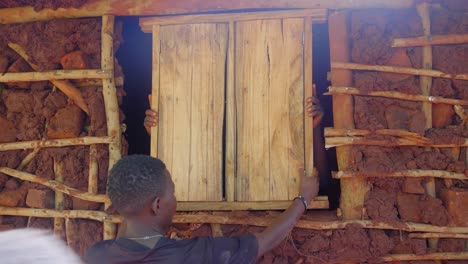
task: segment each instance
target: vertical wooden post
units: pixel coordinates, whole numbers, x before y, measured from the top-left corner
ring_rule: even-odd
[[[223,235],[222,229],[221,228],[221,224],[211,224],[212,234],[213,237],[222,237]]]
[[[107,123],[108,135],[113,137],[114,139],[113,143],[109,144],[109,171],[113,166],[121,157],[121,132],[119,118],[119,109],[115,84],[114,83],[114,75],[109,79],[103,79],[103,95],[106,113],[106,119]],[[114,23],[114,16],[106,15],[102,17],[102,29],[101,33],[102,49],[101,62],[102,66],[102,70],[107,71],[114,72],[114,58],[113,45]],[[104,239],[112,239],[115,237],[116,229],[116,225],[108,222],[104,222]],[[111,204],[105,204],[106,210]]]
[[[369,189],[368,181],[364,178],[345,178],[341,180],[341,195],[340,206],[342,217],[347,220],[354,219],[361,219],[365,197]],[[329,26],[330,48],[331,61],[345,62],[349,62],[350,58],[349,27],[349,13],[344,11],[333,14],[329,16]],[[334,128],[339,128],[354,129],[354,113],[352,96],[348,95],[333,95]],[[352,86],[353,82],[352,71],[343,69],[332,69],[331,76],[331,81],[334,86]],[[344,170],[350,165],[350,147],[346,146],[336,147],[338,164],[340,170]]]
[[[156,112],[159,116],[159,105],[160,73],[160,25],[153,25],[152,39],[153,43],[152,48],[153,46],[152,55],[152,87],[151,106],[152,110]],[[151,140],[150,153],[152,157],[158,157],[158,126],[151,127]]]
[[[98,192],[98,173],[97,152],[97,146],[95,145],[90,145],[89,154],[89,169],[88,188],[88,192],[93,194],[97,194]]]
[[[62,237],[64,233],[64,219],[62,218],[56,218],[58,217],[54,218],[54,234],[60,237]],[[64,179],[63,178],[62,167],[62,163],[59,162],[54,159],[54,164],[53,162],[54,169],[55,181],[60,182],[58,183],[63,183]],[[58,210],[63,210],[64,208],[64,196],[63,192],[55,191],[55,209]]]
[[[431,34],[430,7],[428,3],[425,2],[417,5],[417,11],[422,23],[424,35],[426,38],[430,38]],[[423,51],[422,56],[422,63],[423,69],[432,69],[432,45],[422,47]],[[420,86],[422,94],[426,96],[430,96],[431,92],[432,84],[432,77],[424,76],[420,76]],[[426,123],[425,128],[428,129],[432,127],[432,103],[424,102],[422,109],[424,113],[426,119]],[[435,178],[431,178],[426,184],[426,192],[429,196],[436,197]],[[431,249],[437,249],[438,245],[438,239],[429,239],[429,245]],[[441,263],[439,260],[437,263]]]
[[[313,173],[314,163],[313,140],[314,127],[313,129],[313,118],[308,117],[306,109],[306,100],[313,95],[312,86],[313,88],[313,68],[312,70],[313,64],[313,30],[312,19],[309,17],[304,17],[304,37],[303,41],[304,49],[304,59],[303,63],[304,77],[304,121],[304,141],[305,165],[306,175],[311,177]]]
[[[230,202],[235,201],[236,165],[236,148],[237,144],[236,125],[236,105],[235,82],[235,53],[234,55],[235,47],[235,21],[229,21],[229,32],[227,62],[226,98],[226,142],[225,173],[226,177],[225,180],[226,200]]]

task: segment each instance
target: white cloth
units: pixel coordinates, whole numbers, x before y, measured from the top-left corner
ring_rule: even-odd
[[[65,243],[46,230],[30,229],[18,229],[8,231],[0,232],[0,263],[5,264],[36,263],[34,264],[56,263],[81,264],[82,262],[79,257],[66,246]]]

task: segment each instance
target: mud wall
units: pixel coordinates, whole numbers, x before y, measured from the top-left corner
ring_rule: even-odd
[[[73,84],[78,87],[89,109],[89,115],[85,113],[49,82],[20,82],[0,83],[0,143],[47,139],[57,139],[90,136],[107,136],[106,118],[101,85],[88,86],[85,80],[71,80]],[[8,47],[8,43],[15,43],[23,47],[33,63],[38,65],[41,71],[61,69],[101,69],[101,18],[71,19],[8,25],[0,25],[0,73],[11,72],[29,72],[33,71],[25,60]],[[29,163],[22,164],[23,159],[33,150],[17,150],[0,152],[0,166],[21,170],[52,181],[55,177],[54,162],[63,164],[64,184],[83,191],[88,191],[89,159],[89,146],[74,146],[76,147],[42,148]],[[41,185],[16,179],[0,173],[0,205],[12,207],[47,208],[54,209],[54,191]],[[81,256],[89,246],[102,239],[102,223],[89,220],[75,219],[70,223],[76,234],[80,234],[79,240],[68,242]],[[53,219],[29,217],[0,216],[0,230],[25,227],[53,229]],[[105,193],[106,180],[108,168],[108,145],[97,145],[98,171],[98,185],[99,193]],[[65,209],[103,210],[103,204],[89,202],[65,196]],[[117,50],[121,39],[121,26],[117,26],[115,36],[115,50]],[[122,72],[116,61],[115,77],[123,77]],[[123,89],[119,88],[119,102],[124,94]],[[123,153],[126,153],[126,143],[123,142]],[[125,119],[121,113],[121,122]]]
[[[421,68],[422,60],[422,47],[400,48],[391,48],[392,39],[423,36],[421,21],[415,9],[402,11],[377,10],[373,12],[365,11],[354,11],[351,15],[351,60],[356,63],[378,65],[388,65]],[[375,178],[370,180],[373,187],[369,193],[365,205],[368,217],[373,220],[386,221],[403,221],[441,225],[467,225],[451,217],[455,212],[448,212],[446,207],[449,201],[441,201],[446,197],[442,193],[453,192],[466,192],[467,181],[454,181],[449,187],[441,180],[436,178],[437,198],[428,197],[424,187],[428,179],[387,179]],[[421,108],[423,103],[383,98],[354,96],[354,119],[356,128],[372,130],[381,129],[396,129],[415,132],[430,139],[432,143],[463,143],[468,134],[452,105],[432,105],[433,119],[431,129],[425,129],[425,117]],[[465,157],[466,152],[464,148],[455,156],[451,148],[395,147],[358,146],[353,148],[351,170],[374,173],[421,169],[426,170],[443,170],[466,174]],[[365,91],[394,91],[412,94],[421,94],[418,76],[388,73],[355,71],[353,75],[354,86]],[[467,73],[468,44],[460,45],[441,45],[433,47],[433,68],[450,74]],[[444,8],[433,8],[431,13],[432,33],[441,35],[450,34],[468,34],[468,15],[461,12],[450,11]],[[433,78],[431,95],[467,100],[468,81]]]

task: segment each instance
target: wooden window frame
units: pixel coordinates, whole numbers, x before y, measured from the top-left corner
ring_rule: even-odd
[[[226,98],[235,98],[235,73],[234,57],[235,41],[234,37],[235,23],[239,21],[296,18],[304,18],[304,59],[303,63],[304,79],[304,100],[312,95],[312,23],[325,23],[327,19],[327,9],[305,9],[298,10],[233,13],[192,15],[164,16],[140,19],[140,27],[144,32],[153,34],[152,109],[159,111],[159,78],[160,30],[161,26],[200,23],[228,23],[229,30],[226,84]],[[228,99],[226,105],[226,154],[224,162],[225,170],[224,176],[225,182],[225,201],[215,202],[208,201],[186,202],[178,202],[178,211],[199,211],[208,210],[212,211],[223,210],[272,210],[285,209],[290,205],[290,201],[235,201],[236,151],[236,112],[234,100]],[[304,152],[306,174],[311,175],[313,170],[313,126],[311,118],[304,118],[304,146],[310,146],[310,148],[305,147]],[[329,207],[328,196],[319,196],[309,204],[309,209],[325,209]],[[158,152],[158,127],[153,127],[151,131],[151,156],[156,157]]]

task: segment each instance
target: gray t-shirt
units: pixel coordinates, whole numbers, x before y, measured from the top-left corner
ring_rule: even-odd
[[[218,264],[243,263],[247,264],[255,262],[258,249],[258,241],[254,235],[251,234],[234,237],[199,237],[191,239],[177,240],[170,239],[162,237],[153,248],[149,248],[129,239],[122,238],[115,240],[111,240],[101,241],[88,250],[85,260],[90,264],[103,264],[144,263],[166,263],[171,264],[188,263],[195,264],[199,263],[208,264],[213,263]]]

